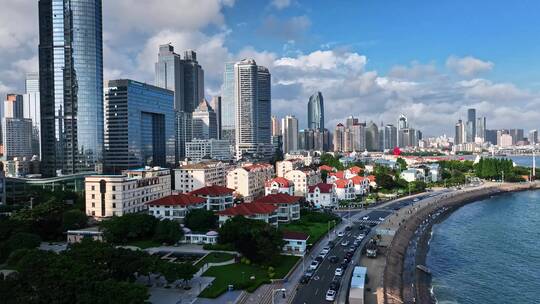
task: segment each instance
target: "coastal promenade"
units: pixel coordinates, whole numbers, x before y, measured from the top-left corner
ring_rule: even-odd
[[[431,225],[438,219],[464,205],[482,198],[504,193],[540,188],[540,183],[521,183],[517,184],[505,183],[492,183],[488,182],[480,186],[455,191],[424,199],[397,212],[385,222],[380,228],[390,232],[390,241],[386,251],[387,255],[384,264],[384,272],[372,289],[376,291],[376,297],[367,297],[367,303],[429,303],[433,302],[430,291],[431,277],[425,271],[417,269],[416,265],[424,265],[427,251],[428,235],[431,229]]]

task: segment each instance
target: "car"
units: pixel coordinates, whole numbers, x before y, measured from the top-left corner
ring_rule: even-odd
[[[326,256],[328,252],[325,252],[323,251],[319,253],[319,257],[320,256],[324,259]]]
[[[350,248],[349,246],[348,252],[350,252],[354,253],[356,251],[356,247],[355,246],[351,246]]]
[[[414,197],[413,202],[417,202],[421,199],[418,198],[415,198]]]
[[[345,246],[344,247],[349,245],[349,241],[347,240],[345,240],[341,242],[341,246]]]
[[[386,219],[383,217],[379,217],[378,220],[382,222],[383,221]]]
[[[312,276],[303,275],[300,280],[301,285],[302,284],[306,284],[310,281],[311,277]]]
[[[346,232],[347,231],[349,231],[353,228],[352,227],[348,225],[348,226],[345,227]]]
[[[335,246],[335,242],[333,241],[329,241],[327,245],[327,247],[332,248]]]
[[[339,237],[343,237],[344,236],[344,232],[343,231],[339,231],[341,232],[338,232],[337,236]]]
[[[363,219],[361,220],[369,220],[369,216],[365,216],[361,218]]]
[[[335,276],[342,276],[343,274],[343,269],[342,269],[338,267],[338,268],[335,269]]]
[[[337,263],[339,259],[338,258],[337,256],[331,256],[327,259],[332,263]]]
[[[369,226],[372,227],[376,226],[378,224],[374,223],[370,223]]]
[[[328,301],[335,301],[336,291],[331,289],[329,289],[326,294],[325,299]]]
[[[360,240],[356,240],[353,242],[353,246],[358,247],[360,245],[361,241]]]
[[[316,261],[319,263],[322,263],[324,259],[324,257],[319,255],[319,256],[316,257],[315,260]]]
[[[363,225],[359,225],[358,228],[360,230],[362,230],[366,228],[367,227]]]
[[[306,276],[310,278],[314,275],[315,271],[311,269],[309,269],[303,274]]]
[[[330,252],[330,247],[325,247],[323,248],[321,253],[328,254],[329,250]]]
[[[360,240],[359,241],[363,239],[364,237],[365,239],[365,235],[366,234],[363,233],[359,234],[356,238],[356,240]]]
[[[309,267],[309,269],[314,270],[316,270],[318,268],[319,264],[319,262],[315,260],[316,261],[312,261]]]
[[[353,253],[351,252],[346,252],[345,257],[346,258],[347,258],[351,259],[353,255]]]

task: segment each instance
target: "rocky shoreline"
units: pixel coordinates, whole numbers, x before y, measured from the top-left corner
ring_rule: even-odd
[[[420,265],[425,265],[426,257],[428,251],[432,225],[442,220],[451,213],[466,204],[488,197],[504,193],[536,189],[540,189],[540,183],[514,184],[494,184],[490,183],[485,186],[442,195],[431,199],[419,206],[415,207],[410,217],[403,221],[396,233],[388,249],[387,261],[385,266],[383,282],[384,290],[384,303],[436,303],[431,291],[431,275],[415,266]]]

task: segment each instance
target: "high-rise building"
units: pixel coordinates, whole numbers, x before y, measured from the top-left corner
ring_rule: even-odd
[[[210,104],[216,115],[217,133],[217,139],[221,139],[222,127],[222,122],[221,117],[222,109],[221,96],[214,96]]]
[[[271,142],[271,77],[269,71],[264,67],[258,66],[254,60],[242,60],[234,65],[234,92],[236,120],[235,125],[235,148],[238,160],[245,154],[256,155],[266,158],[271,158],[273,153],[273,148]]]
[[[280,121],[276,116],[272,116],[271,118],[272,132],[271,131],[272,136],[280,136],[281,134],[281,125]]]
[[[350,129],[352,126],[359,123],[358,120],[359,119],[352,116],[348,116],[350,117],[347,117],[345,127]]]
[[[41,155],[41,150],[40,146],[41,138],[41,125],[40,104],[39,81],[39,73],[35,72],[33,73],[27,73],[26,77],[25,86],[26,91],[23,97],[23,112],[24,118],[31,119],[33,127],[32,134],[32,145],[33,155]]]
[[[483,143],[485,141],[486,133],[486,117],[478,117],[477,119],[475,128],[476,128],[475,138],[475,142]]]
[[[96,165],[102,161],[103,150],[103,65],[102,20],[102,0],[39,0],[39,72],[42,157],[41,168],[43,176],[51,176],[96,170]]]
[[[175,162],[175,133],[174,92],[158,87],[129,80],[110,80],[105,92],[105,170],[109,173],[119,173],[123,170],[145,166],[173,166]]]
[[[25,157],[30,158],[32,157],[32,120],[19,117],[6,117],[2,119],[2,133],[4,149],[4,156],[7,160],[11,160],[15,158],[21,158]]]
[[[519,143],[524,141],[524,130],[522,129],[511,129],[510,128],[509,133],[512,137],[512,144],[515,145]]]
[[[379,149],[379,131],[377,126],[373,121],[369,122],[366,128],[366,149],[369,151],[378,151]]]
[[[395,126],[391,124],[387,124],[384,129],[384,149],[387,150],[391,150],[398,146],[397,143],[397,129]]]
[[[234,62],[225,63],[224,77],[222,89],[222,113],[221,117],[222,121],[222,139],[228,139],[233,146],[235,143],[235,137],[236,115],[235,90],[235,83]]]
[[[323,97],[321,92],[318,92],[310,96],[308,104],[308,129],[320,130],[324,129],[324,104]]]
[[[193,139],[217,139],[217,121],[216,114],[212,108],[204,98],[199,105],[195,110],[192,115],[192,119],[193,125],[192,129]]]
[[[25,83],[25,92],[26,94],[31,93],[39,93],[39,72],[31,72],[26,74]]]
[[[457,145],[465,143],[465,126],[462,120],[461,119],[456,123],[455,127],[455,131],[454,144]]]
[[[496,145],[497,143],[497,130],[486,130],[486,137],[485,141],[491,143],[492,145]]]
[[[298,120],[293,116],[288,115],[282,119],[282,124],[283,146],[283,153],[287,153],[298,150],[298,136],[299,138]]]
[[[8,94],[6,99],[4,103],[4,117],[8,118],[23,118],[23,96],[18,94]]]
[[[466,137],[466,141],[470,143],[475,141],[476,131],[476,109],[472,108],[469,108],[467,112],[467,122],[466,127],[467,125]]]
[[[409,128],[408,121],[407,117],[403,114],[402,113],[398,119],[397,128],[398,135],[397,133],[398,143],[398,147],[402,148],[406,146],[404,142],[404,138],[405,138],[404,134],[404,130],[408,128]]]
[[[333,150],[337,152],[342,151],[344,151],[345,147],[346,138],[345,137],[345,129],[346,129],[344,125],[340,123],[339,122],[335,129],[334,133],[333,142]]]
[[[362,152],[366,150],[366,129],[364,125],[356,123],[357,124],[353,124],[350,128],[347,128],[350,130],[351,144],[351,148],[346,150],[361,152]]]
[[[538,130],[534,129],[535,130],[530,130],[528,136],[528,140],[530,144],[534,144],[538,143]]]

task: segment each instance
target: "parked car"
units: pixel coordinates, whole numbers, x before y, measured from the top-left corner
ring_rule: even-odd
[[[347,240],[345,240],[341,242],[341,246],[348,246],[349,245],[349,241]]]
[[[361,218],[364,220],[369,220],[369,216],[365,216]]]
[[[329,288],[329,289],[337,291],[339,289],[340,285],[340,281],[338,280],[334,280],[330,283]]]
[[[309,267],[309,269],[314,270],[316,270],[318,268],[319,264],[319,262],[315,260],[316,261],[312,261]]]
[[[421,199],[418,198],[415,198],[414,197],[413,202],[417,202]]]
[[[353,228],[351,226],[347,225],[345,228],[346,231],[349,231]]]
[[[338,232],[337,236],[339,237],[343,237],[344,236],[344,232],[343,231],[339,231],[341,232]]]
[[[361,241],[360,240],[356,240],[353,242],[353,246],[358,247],[360,245]]]
[[[334,301],[335,299],[336,291],[334,290],[329,289],[326,294],[325,299],[328,301]]]
[[[365,239],[365,234],[364,233],[360,233],[356,238],[356,240],[360,240],[359,241],[363,239],[364,237]]]
[[[383,217],[379,217],[379,219],[378,220],[382,222],[383,221],[386,219]]]
[[[350,252],[354,253],[356,249],[356,247],[355,246],[351,246],[350,248],[349,246],[348,252]]]
[[[342,276],[343,274],[343,269],[342,269],[338,267],[338,268],[335,269],[335,276]]]
[[[333,241],[329,241],[327,245],[327,247],[332,248],[335,246],[335,242]]]
[[[328,252],[325,252],[323,251],[319,253],[319,257],[320,256],[324,259],[326,256]]]
[[[306,284],[310,281],[311,277],[306,275],[303,275],[300,280],[301,285],[302,284]]]
[[[325,247],[323,248],[321,253],[324,253],[325,255],[328,254],[329,250],[330,252],[330,247]]]
[[[322,262],[324,259],[324,257],[323,257],[319,255],[319,256],[316,257],[315,260],[316,261],[319,263],[323,263]]]
[[[331,256],[327,259],[332,263],[337,263],[339,259],[338,258],[337,256]]]

